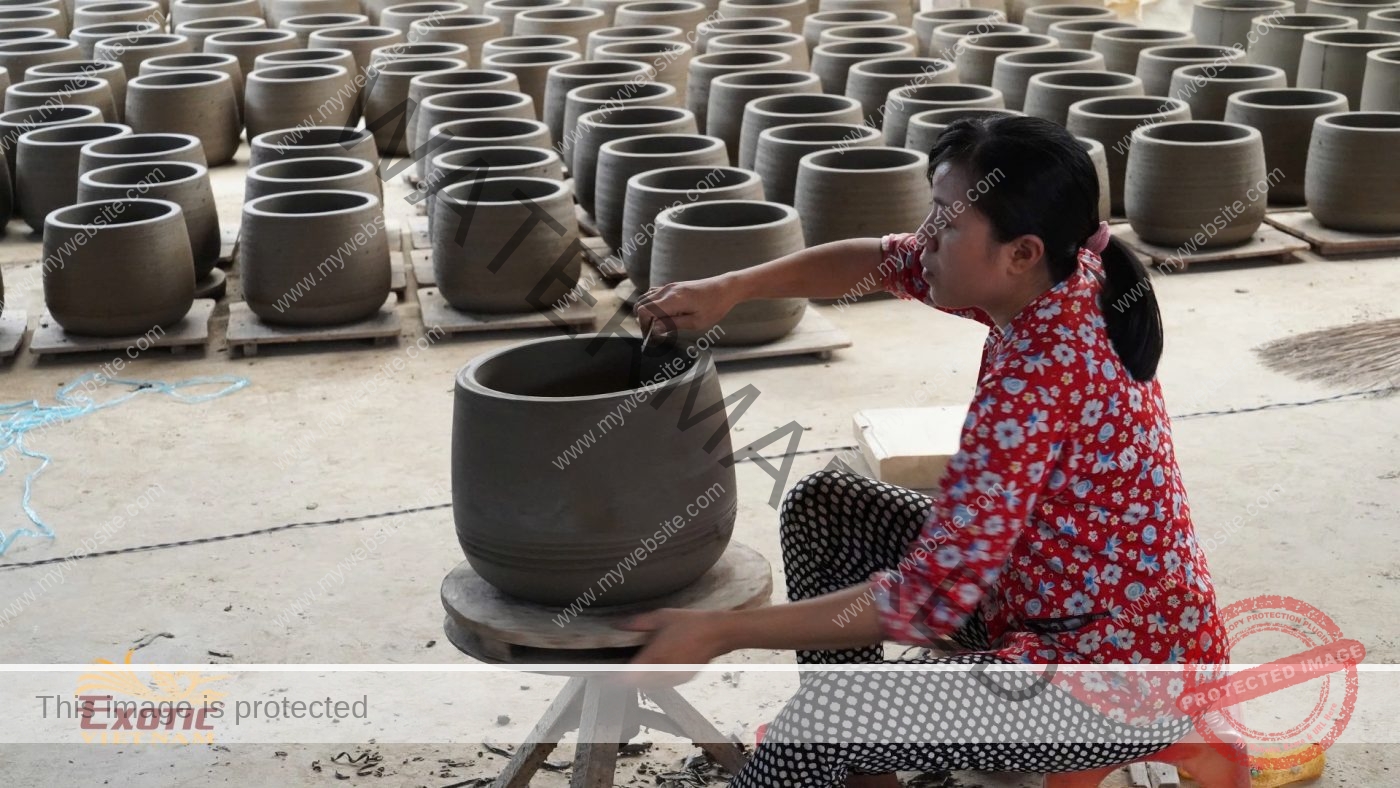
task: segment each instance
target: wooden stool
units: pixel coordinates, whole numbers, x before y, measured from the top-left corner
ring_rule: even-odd
[[[767,605],[773,588],[769,561],[752,549],[732,541],[723,556],[700,580],[672,594],[639,605],[587,608],[562,627],[556,622],[563,610],[510,598],[486,582],[464,561],[451,571],[442,584],[441,597],[447,613],[444,626],[447,639],[462,652],[483,662],[527,666],[531,664],[622,664],[630,661],[649,634],[617,630],[614,625],[640,612],[666,607],[696,610],[739,610]],[[740,748],[729,741],[673,688],[634,690],[609,683],[607,672],[575,673],[550,705],[494,784],[494,788],[525,788],[566,731],[580,730],[571,783],[572,788],[607,788],[613,785],[617,750],[643,727],[689,738],[733,774],[741,770],[745,760]],[[641,707],[643,696],[660,708],[660,712]]]
[[[1207,743],[1194,730],[1191,735],[1146,758],[1132,762],[1136,764],[1164,763],[1185,769],[1201,788],[1251,788],[1251,777],[1242,736],[1232,731],[1220,731],[1216,733],[1222,742],[1227,742],[1236,751],[1229,757],[1222,750],[1223,744]],[[1044,775],[1042,788],[1098,788],[1104,779],[1123,768],[1124,763],[1085,771]]]

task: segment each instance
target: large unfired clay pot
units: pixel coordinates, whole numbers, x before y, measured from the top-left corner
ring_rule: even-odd
[[[763,183],[765,197],[768,201],[792,205],[795,198],[794,190],[801,158],[812,152],[847,147],[869,147],[882,145],[883,135],[874,128],[861,124],[815,123],[798,123],[764,129],[759,135],[753,168],[759,175]]]
[[[72,21],[76,27],[89,27],[96,24],[149,21],[164,29],[166,20],[159,3],[149,0],[105,0],[104,2],[90,3],[76,7]]]
[[[715,200],[763,200],[763,187],[757,175],[751,171],[732,167],[701,167],[672,167],[639,174],[628,181],[626,194],[621,246],[618,250],[630,279],[641,292],[651,287],[650,270],[657,216],[662,211],[675,206]]]
[[[730,157],[730,163],[738,165],[744,112],[749,102],[769,96],[802,93],[821,93],[820,80],[812,73],[792,70],[750,71],[720,75],[710,85],[709,109],[706,120],[706,133],[724,140]]]
[[[918,48],[908,42],[878,41],[853,41],[829,44],[819,44],[812,52],[811,70],[822,80],[824,92],[841,96],[845,93],[849,70],[857,63],[880,58],[917,56]]]
[[[753,19],[775,19],[788,23],[784,31],[801,33],[802,26],[810,10],[807,0],[720,0],[718,18],[730,20]],[[758,32],[751,27],[752,32]]]
[[[859,102],[850,97],[819,94],[788,94],[764,97],[749,102],[745,109],[741,130],[739,152],[739,166],[748,169],[753,169],[759,135],[764,129],[796,123],[832,123],[853,124],[863,122],[863,116]]]
[[[1400,8],[1389,8],[1387,9],[1373,10],[1367,16],[1367,20],[1364,29],[1400,32]]]
[[[1094,98],[1121,96],[1143,96],[1142,80],[1132,75],[1106,71],[1055,71],[1034,75],[1028,83],[1024,108],[1025,114],[1066,125],[1070,106],[1079,101]]]
[[[896,16],[888,11],[868,10],[852,10],[830,11],[808,14],[799,27],[794,27],[794,32],[801,32],[810,52],[819,45],[821,33],[828,29],[855,24],[894,24],[898,21]]]
[[[1059,21],[1051,24],[1046,33],[1059,42],[1061,47],[1069,49],[1092,49],[1094,35],[1099,31],[1136,27],[1133,23],[1113,18],[1108,19],[1093,19],[1070,21]]]
[[[1107,159],[1102,144],[1096,140],[1085,138],[1076,138],[1089,156],[1094,167],[1099,190],[1098,213],[1099,220],[1105,222],[1109,221],[1111,217],[1111,189],[1108,172]]]
[[[120,64],[108,61],[87,61],[68,61],[32,66],[25,72],[25,80],[42,80],[60,78],[71,79],[76,78],[95,79],[107,82],[113,98],[113,105],[119,122],[124,116],[125,99],[127,82],[124,70]]]
[[[1374,50],[1400,46],[1400,33],[1382,31],[1334,30],[1306,34],[1299,64],[1297,86],[1302,88],[1334,90],[1347,96],[1350,107],[1360,107],[1368,53]]]
[[[132,132],[128,126],[112,123],[92,123],[37,128],[19,135],[16,145],[16,180],[14,184],[15,200],[26,223],[36,231],[42,232],[46,215],[55,209],[79,202],[77,184],[79,160],[82,147],[91,142],[128,135]]]
[[[887,101],[883,127],[885,145],[899,147],[906,145],[909,117],[924,111],[958,108],[1004,108],[1004,97],[997,89],[980,85],[936,84],[934,85],[904,87],[891,92]]]
[[[1199,0],[1192,9],[1191,28],[1198,44],[1227,46],[1243,50],[1247,48],[1256,17],[1274,15],[1292,14],[1295,9],[1294,0]]]
[[[1215,69],[1243,61],[1244,51],[1222,46],[1190,45],[1154,47],[1142,51],[1139,56],[1136,74],[1142,81],[1146,95],[1179,97],[1171,94],[1171,82],[1173,73],[1179,68],[1190,65],[1207,65]]]
[[[120,62],[123,66],[127,79],[131,80],[139,76],[140,64],[145,60],[159,56],[177,54],[193,54],[193,47],[186,36],[172,34],[146,34],[99,41],[94,48],[94,59]]]
[[[571,37],[580,42],[585,42],[589,33],[607,26],[605,14],[601,10],[575,7],[533,9],[517,13],[514,22],[514,33],[518,36],[549,35],[559,35]]]
[[[1228,100],[1234,93],[1256,89],[1277,89],[1287,87],[1287,77],[1279,67],[1245,64],[1235,64],[1226,66],[1200,65],[1185,66],[1176,70],[1172,78],[1170,95],[1181,98],[1189,105],[1193,120],[1223,120]]]
[[[263,15],[261,4],[256,0],[174,0],[170,5],[169,24],[173,27],[186,22],[202,19]]]
[[[59,77],[20,82],[12,85],[4,91],[4,111],[47,105],[52,106],[71,104],[85,105],[97,107],[102,113],[104,120],[114,123],[117,119],[115,104],[110,85],[107,81],[83,77]]]
[[[713,201],[671,208],[658,215],[651,268],[651,286],[712,277],[762,264],[804,250],[802,227],[797,211],[790,206],[764,201]],[[805,298],[757,299],[736,304],[717,325],[720,332],[714,343],[726,346],[756,345],[774,341],[790,333],[802,319],[806,308]]]
[[[22,82],[27,69],[35,65],[83,59],[81,49],[72,41],[56,39],[40,39],[0,43],[0,68],[8,71],[11,84]]]
[[[709,12],[704,4],[693,0],[640,0],[619,7],[613,18],[613,26],[656,25],[668,25],[678,27],[684,31],[691,32],[707,17]]]
[[[1150,125],[1135,130],[1125,178],[1125,209],[1134,231],[1146,243],[1173,248],[1188,244],[1200,249],[1228,246],[1248,241],[1262,221],[1266,210],[1268,185],[1262,137],[1256,128],[1215,121],[1183,121]]]
[[[1160,46],[1177,45],[1189,45],[1195,43],[1195,36],[1191,32],[1160,28],[1131,27],[1101,30],[1093,35],[1091,49],[1104,55],[1106,70],[1121,73],[1136,74],[1140,53],[1144,50]]]
[[[1348,110],[1345,96],[1333,91],[1294,89],[1264,89],[1239,92],[1230,96],[1224,120],[1260,129],[1263,140],[1266,164],[1271,173],[1278,172],[1278,177],[1270,182],[1268,197],[1270,204],[1288,205],[1301,204],[1305,199],[1305,176],[1307,157],[1315,120],[1320,116]]]
[[[902,0],[820,0],[818,7],[819,12],[850,10],[861,10],[866,11],[873,10],[889,12],[895,15],[898,24],[907,26],[912,23],[913,5]]]
[[[85,105],[67,105],[55,107],[33,107],[0,113],[0,152],[7,160],[11,183],[15,185],[16,144],[20,135],[34,129],[52,126],[60,126],[78,123],[87,124],[102,124],[102,114],[97,108]]]
[[[138,77],[129,84],[126,120],[136,133],[172,132],[193,135],[201,140],[210,166],[216,166],[231,162],[239,145],[242,128],[232,81],[226,73],[211,71],[174,71],[153,73]]]
[[[140,76],[186,71],[213,71],[228,74],[234,94],[236,107],[238,113],[237,124],[241,128],[243,108],[244,80],[236,56],[200,53],[191,55],[178,55],[164,56],[148,59],[141,64]],[[122,102],[123,112],[125,98]]]
[[[788,20],[770,17],[741,17],[716,19],[701,23],[696,29],[695,51],[697,56],[708,53],[708,45],[710,41],[719,36],[740,32],[797,32],[801,27],[795,27]],[[798,3],[804,0],[793,0]]]
[[[307,46],[314,48],[333,48],[346,50],[354,57],[356,65],[354,75],[359,76],[362,82],[366,80],[374,50],[407,42],[403,33],[393,28],[369,26],[361,27],[337,28],[312,32],[307,39]],[[362,95],[366,87],[362,85],[361,91]]]
[[[582,58],[577,52],[565,50],[523,50],[525,51],[505,52],[484,57],[482,63],[484,68],[509,72],[515,75],[519,83],[519,91],[531,97],[534,107],[539,108],[544,107],[548,76],[551,69],[560,65],[580,62]]]
[[[1352,232],[1400,233],[1400,192],[1395,188],[1400,179],[1400,112],[1344,112],[1321,116],[1315,122],[1307,159],[1305,188],[1307,205],[1315,219],[1326,227]]]
[[[642,351],[641,340],[606,334],[533,340],[477,357],[458,372],[453,422],[453,507],[458,539],[474,571],[508,595],[552,607],[571,604],[625,558],[643,550],[644,559],[627,568],[626,580],[597,594],[595,604],[604,606],[640,602],[691,585],[719,559],[730,539],[738,506],[734,468],[721,462],[732,453],[721,388],[709,351],[699,348]],[[579,435],[619,408],[640,402],[622,425],[568,462],[564,473],[552,466]]]
[[[504,26],[499,18],[484,15],[468,14],[444,17],[440,19],[416,20],[410,28],[407,40],[415,42],[459,43],[469,47],[469,65],[473,68],[481,67],[481,48],[486,41],[505,36]]]
[[[613,110],[598,110],[583,115],[579,121],[579,135],[574,146],[572,174],[575,194],[579,204],[590,214],[594,211],[598,170],[598,155],[603,144],[612,140],[641,135],[674,133],[693,134],[697,132],[694,115],[687,110],[670,107],[626,107]]]
[[[1344,16],[1309,14],[1288,14],[1255,17],[1252,39],[1247,48],[1247,60],[1253,63],[1283,68],[1290,86],[1297,84],[1297,73],[1305,36],[1309,33],[1328,30],[1357,29],[1356,21]]]
[[[934,58],[881,58],[855,64],[848,72],[846,95],[859,101],[869,124],[878,128],[883,124],[886,100],[892,90],[912,85],[942,84],[958,82],[958,71],[951,62]]]
[[[1024,108],[1025,95],[1031,78],[1041,73],[1070,70],[1104,71],[1102,54],[1086,50],[1045,49],[1010,52],[997,58],[994,67],[991,87],[1001,91],[1007,108],[1019,111]]]
[[[1083,100],[1070,106],[1066,127],[1073,135],[1097,140],[1103,145],[1108,162],[1113,212],[1121,215],[1124,211],[1124,181],[1129,152],[1133,141],[1132,131],[1143,125],[1190,119],[1189,107],[1180,100],[1155,96],[1123,96]]]
[[[913,150],[928,153],[932,150],[941,136],[953,122],[963,119],[986,119],[1001,116],[1017,116],[1023,114],[1013,110],[990,108],[953,108],[955,109],[929,110],[915,114],[909,120],[904,147]]]
[[[488,177],[446,186],[436,191],[431,237],[433,267],[438,289],[453,308],[470,313],[517,313],[550,310],[572,289],[581,269],[582,255],[577,243],[579,236],[569,185],[541,178],[510,177],[500,178]],[[535,214],[541,210],[553,220],[541,223]],[[528,228],[523,238],[517,238],[522,228]]]
[[[581,86],[571,90],[566,94],[563,138],[559,140],[561,156],[567,168],[574,170],[574,148],[582,130],[579,125],[579,119],[584,115],[595,110],[642,106],[674,107],[679,98],[673,85],[650,82],[637,83],[630,80],[607,82]]]
[[[419,138],[414,142],[413,151],[424,150],[424,145],[428,143],[428,130],[440,124],[458,120],[494,118],[511,118],[535,121],[536,113],[532,99],[524,93],[504,90],[458,90],[429,96],[419,105],[417,113]],[[423,154],[416,154],[420,161]]]
[[[607,61],[584,61],[562,64],[551,67],[547,74],[544,101],[541,110],[542,119],[547,125],[554,140],[563,140],[565,132],[566,99],[569,91],[581,86],[636,79],[644,79],[650,67],[645,64],[628,61],[611,60]]]
[[[331,325],[362,320],[376,313],[390,293],[391,277],[388,239],[379,197],[361,191],[297,191],[263,197],[243,205],[239,262],[246,303],[257,317],[267,323],[296,326]],[[316,284],[308,288],[303,284],[308,278]]]
[[[1031,33],[1048,35],[1050,27],[1057,23],[1067,21],[1089,21],[1116,20],[1117,16],[1112,9],[1087,5],[1065,4],[1051,4],[1028,9],[1022,18],[1020,23],[1026,26]]]
[[[248,202],[267,195],[299,191],[339,190],[361,192],[378,196],[382,190],[375,167],[362,159],[343,157],[305,157],[273,161],[249,168],[245,182],[244,201]]]
[[[1047,35],[1027,33],[1003,33],[970,36],[960,43],[961,48],[956,57],[955,62],[958,68],[960,81],[967,84],[992,85],[996,60],[1001,55],[1018,51],[1054,49],[1058,47],[1057,41]]]
[[[79,176],[96,169],[112,165],[144,162],[177,161],[207,166],[207,161],[200,140],[189,135],[168,133],[154,134],[130,134],[88,143],[81,149],[79,161]]]
[[[708,110],[713,81],[724,74],[758,72],[774,70],[805,70],[794,65],[792,58],[780,52],[755,50],[751,51],[714,51],[692,59],[689,64],[690,73],[687,84],[686,107],[696,114],[697,124],[700,128],[706,128],[708,123]]]
[[[296,35],[292,31],[278,30],[258,30],[238,30],[216,33],[207,37],[204,42],[203,51],[207,53],[232,55],[238,59],[240,71],[244,75],[246,92],[246,81],[254,71],[256,58],[260,55],[272,52],[284,51],[300,48]]]
[[[1400,110],[1400,47],[1372,51],[1368,53],[1360,107],[1361,111],[1393,111]]]
[[[920,42],[921,52],[924,56],[931,56],[933,30],[946,24],[962,23],[991,22],[1002,23],[1006,22],[1005,11],[1000,9],[969,7],[967,8],[942,8],[918,12],[914,15],[912,23]]]
[[[930,56],[954,62],[966,39],[976,35],[1010,33],[1029,33],[1028,29],[1023,25],[987,19],[977,21],[946,23],[935,28],[931,36],[928,47]]]
[[[160,28],[154,22],[121,22],[75,28],[68,37],[79,48],[79,57],[62,58],[63,60],[94,59],[94,50],[98,42],[116,37],[127,37],[159,32]]]
[[[429,160],[421,193],[426,204],[430,227],[435,213],[436,192],[452,184],[492,177],[516,177],[539,178],[563,181],[563,168],[561,159],[555,150],[543,148],[492,144],[484,147],[454,149],[434,156]]]
[[[585,43],[585,59],[590,60],[605,59],[598,55],[598,49],[612,43],[639,41],[667,41],[684,42],[686,33],[675,26],[661,25],[644,25],[642,26],[608,27],[596,30],[589,34]]]
[[[906,231],[920,225],[932,200],[927,175],[928,157],[923,152],[891,147],[861,147],[810,153],[801,160],[795,190],[795,206],[802,219],[803,234],[807,244],[814,246],[832,241]]]
[[[245,124],[249,135],[254,136],[278,129],[299,126],[320,126],[341,127],[349,125],[353,110],[353,97],[336,93],[345,83],[348,73],[346,67],[321,64],[279,66],[255,70],[247,78],[245,97]]]
[[[594,204],[595,223],[601,237],[614,249],[620,246],[627,183],[632,176],[652,170],[678,166],[724,166],[728,164],[728,155],[722,140],[697,134],[656,134],[630,137],[605,142],[599,149]]]
[[[669,84],[676,88],[678,96],[687,96],[689,64],[693,57],[693,49],[690,44],[682,42],[655,40],[613,42],[596,48],[593,59],[615,59],[650,64],[654,71],[653,81]]]
[[[463,70],[465,66],[460,60],[445,58],[391,60],[372,67],[369,73],[369,82],[363,93],[365,126],[372,132],[381,153],[390,156],[408,156],[411,150],[408,128],[418,108],[407,101],[411,80],[421,75]]]
[[[188,237],[179,206],[164,200],[124,199],[74,204],[51,212],[45,220],[42,269],[45,305],[57,323],[70,333],[97,336],[137,336],[158,327],[168,327],[183,318],[193,303],[195,276]]]
[[[209,274],[219,260],[222,241],[218,216],[207,167],[186,162],[163,161],[118,165],[96,169],[83,174],[76,187],[77,200],[83,202],[137,198],[166,200],[179,205],[188,236],[196,278],[201,279]]]
[[[221,17],[219,18],[199,20],[182,23],[175,29],[176,34],[183,35],[189,39],[192,49],[197,53],[207,53],[206,45],[209,38],[220,33],[266,29],[267,25],[265,19],[254,17]]]

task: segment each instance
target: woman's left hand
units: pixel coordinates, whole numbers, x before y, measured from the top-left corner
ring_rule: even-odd
[[[647,643],[633,660],[631,664],[706,664],[730,650],[723,645],[718,624],[720,613],[675,609],[662,609],[637,616],[620,625],[621,629],[652,633]],[[632,677],[636,683],[657,686],[673,686],[693,678],[696,671],[661,671],[638,673]]]

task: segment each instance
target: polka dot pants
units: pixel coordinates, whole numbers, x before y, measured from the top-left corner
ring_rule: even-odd
[[[1127,726],[1105,718],[1057,687],[1045,686],[1037,673],[996,671],[1006,660],[993,653],[974,652],[991,648],[982,620],[976,616],[951,638],[955,646],[973,652],[899,662],[885,660],[882,646],[840,651],[800,651],[797,656],[801,665],[864,663],[929,666],[918,670],[835,671],[804,667],[799,691],[770,725],[761,745],[732,786],[740,788],[842,785],[847,775],[915,771],[971,770],[1046,773],[1076,771],[1132,761],[1159,751],[1190,732],[1190,721],[1153,728]],[[788,495],[779,521],[789,598],[795,601],[842,590],[866,581],[873,572],[896,566],[925,521],[933,503],[921,494],[850,474],[822,471],[803,478]],[[958,669],[955,665],[981,665],[981,669]]]

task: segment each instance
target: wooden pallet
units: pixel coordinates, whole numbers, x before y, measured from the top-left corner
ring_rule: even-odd
[[[580,232],[582,235],[590,237],[598,237],[600,234],[593,216],[584,210],[581,205],[575,204],[575,213]]]
[[[16,355],[28,331],[26,311],[16,309],[8,309],[0,317],[0,359],[7,359]]]
[[[1400,251],[1400,233],[1357,233],[1331,229],[1323,226],[1306,210],[1295,210],[1287,212],[1266,216],[1267,223],[1309,243],[1321,256],[1335,256],[1376,254]]]
[[[187,348],[207,345],[210,336],[209,325],[215,305],[213,299],[196,299],[189,312],[179,322],[160,330],[153,330],[142,335],[121,337],[93,337],[68,334],[53,318],[47,310],[42,314],[29,344],[30,352],[41,356],[103,351],[116,351],[126,353],[130,359],[150,349],[167,349],[174,354],[183,353]]]
[[[335,326],[296,327],[270,325],[257,318],[245,301],[230,304],[227,331],[227,340],[231,355],[236,349],[246,356],[256,355],[259,347],[266,345],[320,343],[353,340],[371,340],[376,346],[397,339],[401,331],[401,323],[396,310],[397,296],[391,293],[376,314],[364,320]]]
[[[593,329],[597,318],[591,305],[574,298],[566,308],[544,312],[497,314],[465,313],[452,308],[436,287],[424,287],[417,291],[423,327],[427,330],[438,330],[447,334],[568,328]]]
[[[230,269],[234,263],[237,251],[240,227],[234,226],[232,227],[222,227],[221,232],[221,244],[220,257],[216,264],[219,269]]]
[[[600,273],[608,284],[615,284],[627,279],[627,273],[621,258],[600,237],[592,236],[588,236],[580,238],[584,256]]]
[[[1249,241],[1229,247],[1205,249],[1184,255],[1181,249],[1158,246],[1142,241],[1129,225],[1116,225],[1112,229],[1114,235],[1156,266],[1164,266],[1176,269],[1187,268],[1197,264],[1223,262],[1267,262],[1290,257],[1293,253],[1308,250],[1308,244],[1267,224],[1262,224]]]

